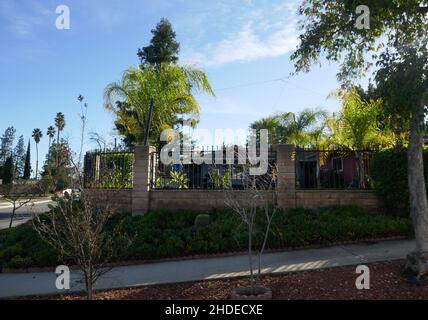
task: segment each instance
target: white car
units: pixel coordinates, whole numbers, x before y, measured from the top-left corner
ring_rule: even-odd
[[[76,188],[72,189],[71,188],[63,190],[62,194],[63,194],[64,197],[67,193],[68,194],[75,197],[79,198],[82,192],[83,191],[79,188]]]

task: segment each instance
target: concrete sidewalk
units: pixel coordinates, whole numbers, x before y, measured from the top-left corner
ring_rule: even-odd
[[[122,267],[117,267],[104,276],[98,283],[97,289],[109,289],[181,282],[228,278],[249,275],[248,256],[227,257],[168,262]],[[416,247],[414,241],[388,241],[369,245],[357,245],[339,246],[327,248],[285,252],[268,254],[264,255],[262,263],[264,274],[270,274],[326,268],[341,266],[363,264],[382,261],[402,259]],[[55,288],[56,275],[52,273],[0,274],[0,298],[31,295],[41,295],[63,293]],[[71,292],[79,292],[84,288],[79,272],[72,272],[71,279]]]

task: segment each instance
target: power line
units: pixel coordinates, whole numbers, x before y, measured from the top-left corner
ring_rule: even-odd
[[[312,89],[300,86],[294,83],[289,80],[290,76],[285,77],[272,79],[268,80],[253,82],[240,84],[233,86],[222,88],[215,91],[225,91],[235,89],[248,87],[261,85],[271,83],[278,82],[282,82],[282,83],[291,85],[303,91],[314,93],[321,96],[326,97],[326,95]]]

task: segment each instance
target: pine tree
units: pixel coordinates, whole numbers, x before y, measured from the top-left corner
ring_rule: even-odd
[[[21,135],[19,138],[17,145],[15,147],[14,152],[14,156],[15,170],[16,174],[14,175],[18,178],[22,178],[24,170],[26,153],[25,152],[25,148],[24,137]]]
[[[25,180],[29,180],[31,176],[31,153],[30,142],[29,140],[25,159],[25,164],[23,174],[23,179]]]
[[[0,137],[0,166],[4,166],[7,159],[12,153],[12,148],[15,136],[16,130],[14,127],[8,127],[5,131],[2,137]]]
[[[3,184],[9,184],[13,183],[14,179],[14,171],[13,158],[11,154],[6,160],[4,167],[3,182]]]
[[[161,63],[176,63],[178,60],[178,55],[180,48],[180,44],[176,40],[176,33],[173,31],[171,23],[167,19],[163,18],[152,31],[153,37],[149,46],[139,49],[137,54],[143,67],[150,65],[151,66],[159,67]]]

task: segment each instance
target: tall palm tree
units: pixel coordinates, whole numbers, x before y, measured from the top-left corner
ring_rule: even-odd
[[[84,139],[85,131],[87,120],[87,113],[88,107],[87,103],[83,103],[83,102],[85,99],[85,97],[80,94],[77,99],[78,100],[80,104],[81,112],[80,117],[82,122],[81,135],[81,140],[79,158],[78,166],[80,169],[82,159],[83,147],[84,143]]]
[[[59,165],[59,151],[60,139],[60,135],[61,131],[65,128],[66,123],[65,121],[65,117],[63,113],[59,112],[60,113],[57,113],[55,120],[55,125],[57,128],[57,142],[56,161],[56,167],[60,166]]]
[[[49,149],[47,150],[50,150],[52,140],[55,136],[56,132],[55,127],[51,126],[49,126],[47,130],[47,135],[49,138]]]
[[[105,107],[116,115],[116,126],[122,128],[121,133],[128,137],[132,135],[139,144],[145,140],[144,134],[152,98],[154,102],[154,112],[151,124],[150,141],[156,144],[159,140],[161,132],[165,129],[173,127],[182,121],[183,117],[190,117],[190,120],[197,120],[201,109],[194,95],[201,92],[214,96],[213,90],[206,74],[201,70],[190,67],[171,64],[162,64],[157,68],[150,66],[143,70],[132,68],[126,70],[120,82],[112,83],[106,87],[104,95]],[[198,121],[191,121],[195,126]],[[122,103],[116,104],[117,100]]]
[[[35,173],[36,181],[38,178],[38,144],[39,144],[41,139],[43,136],[43,134],[41,130],[37,128],[33,130],[32,137],[33,137],[36,144],[36,169]]]

